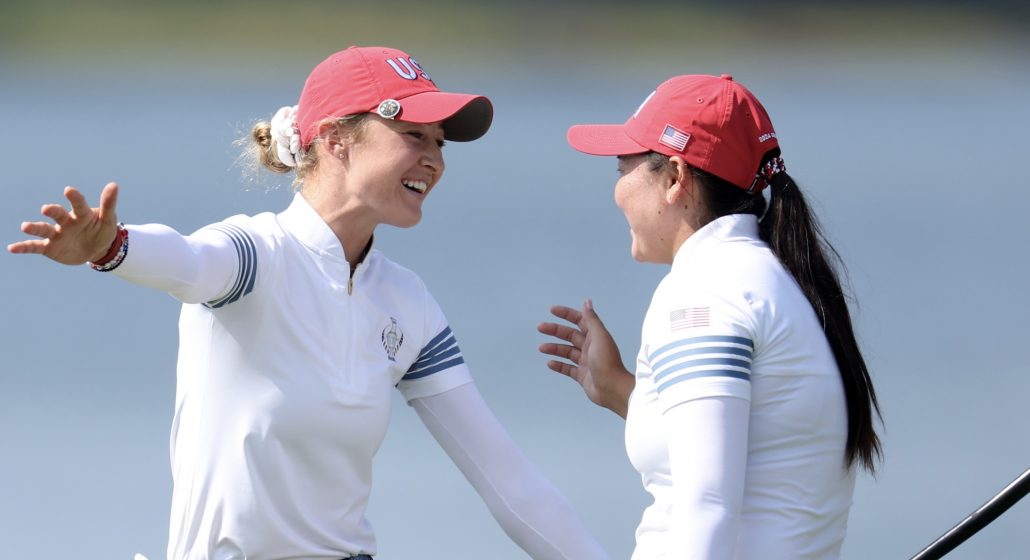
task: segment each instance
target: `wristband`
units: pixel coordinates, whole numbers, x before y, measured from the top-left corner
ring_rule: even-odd
[[[102,272],[107,272],[115,269],[123,262],[128,250],[128,231],[122,223],[117,224],[116,235],[108,252],[100,259],[94,262],[89,262],[90,267],[94,270]]]

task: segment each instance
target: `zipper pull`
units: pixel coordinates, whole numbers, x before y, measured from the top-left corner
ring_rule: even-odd
[[[353,289],[353,276],[351,276],[348,281],[348,295],[352,295]]]

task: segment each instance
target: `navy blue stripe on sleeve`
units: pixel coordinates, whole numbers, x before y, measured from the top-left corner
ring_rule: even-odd
[[[223,223],[210,227],[228,236],[235,246],[238,259],[238,273],[234,285],[224,297],[203,304],[211,308],[219,308],[237,301],[242,297],[252,291],[255,283],[257,259],[255,243],[250,235],[243,229],[233,225]]]
[[[735,336],[710,335],[681,339],[665,345],[649,354],[648,358],[659,393],[671,386],[687,380],[709,377],[728,377],[750,382],[752,359],[754,344],[751,339]]]
[[[712,353],[712,347],[697,347],[688,350],[667,354],[659,360],[651,364],[652,369],[659,369],[668,363],[686,357]],[[723,346],[718,348],[720,354],[731,354],[738,355],[750,360],[752,356],[751,350],[735,347]]]
[[[702,371],[686,374],[672,378],[665,382],[657,386],[657,391],[660,393],[669,387],[684,381],[705,377],[727,377],[739,379],[750,382],[750,376],[739,371],[727,370],[711,370],[709,371]]]
[[[449,326],[445,328],[423,347],[418,357],[401,380],[411,380],[425,377],[434,373],[448,369],[465,362],[463,357]]]
[[[714,335],[687,338],[672,342],[656,350],[649,355],[648,359],[653,362],[657,355],[662,354],[675,347],[705,343],[722,343],[726,346],[733,345],[745,346],[749,350],[753,350],[754,345],[751,339],[736,336]]]
[[[685,369],[698,369],[698,368],[715,370],[718,368],[711,368],[706,366],[737,366],[747,376],[749,376],[751,362],[748,360],[743,360],[732,358],[703,358],[685,361],[670,365],[660,370],[655,370],[654,381],[658,382],[669,375],[675,374]]]
[[[447,326],[428,343],[424,347],[420,352],[420,359],[430,351],[441,343],[446,337],[450,336],[452,332],[449,326]]]

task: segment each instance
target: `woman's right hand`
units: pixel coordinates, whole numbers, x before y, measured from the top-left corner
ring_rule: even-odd
[[[576,326],[547,322],[538,325],[538,332],[564,340],[570,344],[548,342],[540,345],[539,349],[542,353],[569,360],[572,364],[557,360],[550,360],[547,364],[550,369],[573,379],[579,383],[590,400],[625,418],[629,395],[635,385],[635,377],[625,369],[617,344],[593,309],[591,300],[586,300],[581,311],[563,306],[553,306],[550,311],[555,316]]]
[[[116,205],[118,188],[115,183],[108,183],[101,192],[99,208],[91,208],[82,194],[71,186],[65,188],[64,194],[70,204],[70,210],[59,204],[45,204],[40,212],[54,222],[22,222],[21,231],[41,239],[19,241],[8,245],[8,251],[15,254],[40,254],[62,264],[77,265],[101,259],[107,253],[115,239],[117,232]]]

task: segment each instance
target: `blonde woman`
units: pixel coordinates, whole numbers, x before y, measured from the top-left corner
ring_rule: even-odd
[[[182,301],[176,404],[172,430],[173,491],[168,558],[178,560],[370,559],[378,547],[365,512],[371,488],[372,460],[387,431],[392,388],[397,387],[480,495],[507,534],[534,559],[594,559],[607,557],[562,496],[523,456],[480,397],[442,310],[416,274],[394,263],[374,248],[374,231],[381,223],[409,229],[420,221],[423,203],[444,175],[444,140],[461,142],[479,139],[491,125],[492,105],[484,96],[440,92],[423,66],[405,52],[385,47],[352,47],[327,57],[308,76],[296,107],[285,107],[252,130],[261,161],[273,171],[295,173],[300,190],[283,212],[232,217],[185,236],[164,225],[122,226],[116,219],[117,185],[104,187],[98,208],[91,208],[77,189],[65,189],[70,208],[49,204],[41,212],[53,221],[24,223],[21,230],[38,238],[9,245],[11,253],[42,255],[71,266],[89,262],[94,269],[171,294]],[[451,551],[435,551],[432,558],[462,557],[460,543]]]

